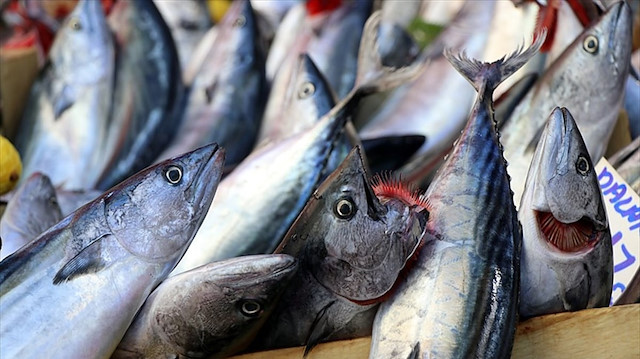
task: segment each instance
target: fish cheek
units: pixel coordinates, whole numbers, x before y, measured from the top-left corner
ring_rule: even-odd
[[[145,260],[154,261],[164,261],[178,254],[189,239],[182,233],[187,233],[190,227],[194,225],[191,220],[194,211],[184,199],[182,192],[159,181],[161,183],[142,183],[133,189],[116,193],[105,200],[106,210],[105,214],[108,225],[120,244],[129,252]]]

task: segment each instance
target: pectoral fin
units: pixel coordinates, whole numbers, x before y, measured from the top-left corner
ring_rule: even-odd
[[[320,310],[317,314],[311,326],[309,334],[307,339],[303,357],[306,357],[311,350],[319,343],[329,335],[333,330],[330,325],[328,321],[328,317],[327,312],[330,307],[336,302],[332,301]]]
[[[106,248],[105,241],[110,240],[111,235],[107,234],[94,241],[64,265],[54,276],[53,283],[57,285],[58,284],[69,281],[79,276],[86,274],[99,272],[101,269],[105,268],[110,260],[113,260],[113,256],[105,256],[105,250]]]

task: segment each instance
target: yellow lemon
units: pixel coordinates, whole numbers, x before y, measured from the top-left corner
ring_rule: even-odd
[[[8,192],[15,187],[20,177],[22,170],[22,165],[18,151],[15,148],[8,139],[1,135],[0,136],[0,195]]]
[[[231,4],[231,0],[207,0],[207,3],[211,19],[216,23],[220,22],[226,12]]]

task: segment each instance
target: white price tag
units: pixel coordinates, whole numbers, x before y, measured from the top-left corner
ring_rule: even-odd
[[[612,238],[613,250],[613,262],[614,268],[613,287],[611,305],[617,300],[631,281],[640,266],[640,198],[620,176],[604,157],[595,166],[598,175],[598,179],[602,192]]]

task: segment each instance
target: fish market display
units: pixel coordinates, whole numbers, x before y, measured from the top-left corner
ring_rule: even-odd
[[[319,186],[285,236],[276,253],[284,253],[292,255],[299,259],[301,267],[256,341],[260,348],[271,348],[306,345],[307,351],[319,342],[331,339],[347,338],[357,333],[366,333],[371,324],[371,314],[368,321],[358,320],[357,316],[370,310],[392,287],[399,273],[420,244],[429,215],[425,203],[417,198],[416,194],[393,182],[378,182],[371,188],[360,148],[356,146],[337,169]]]
[[[100,157],[99,149],[106,135],[114,69],[114,44],[99,1],[81,0],[73,11],[65,20],[57,34],[45,65],[32,88],[18,132],[15,143],[23,162],[23,179],[37,171],[49,176],[53,185],[71,189],[92,188],[97,180]]]
[[[184,120],[172,144],[160,154],[159,161],[212,142],[218,143],[227,150],[226,166],[236,165],[250,153],[256,141],[267,93],[267,87],[264,71],[264,55],[259,45],[254,13],[248,0],[238,0],[233,3],[222,21],[217,27],[217,35],[191,87]]]
[[[16,191],[0,219],[0,238],[2,238],[2,247],[0,251],[0,260],[6,257],[34,239],[46,230],[61,220],[63,216],[57,201],[55,189],[47,176],[36,172],[23,182],[20,188]]]
[[[245,256],[212,263],[181,274],[166,280],[150,295],[113,355],[112,358],[189,357],[223,358],[244,349],[256,335],[258,330],[269,315],[297,268],[297,261],[292,256],[277,254],[267,255]]]
[[[212,205],[206,218],[193,243],[172,274],[176,274],[210,262],[246,254],[269,253],[276,248],[314,190],[325,176],[333,171],[329,164],[338,165],[347,154],[346,146],[339,146],[349,141],[349,118],[362,96],[391,88],[399,83],[416,75],[422,64],[418,62],[399,69],[382,67],[379,57],[373,53],[379,19],[379,13],[368,20],[362,43],[358,85],[350,94],[310,128],[296,136],[290,137],[283,141],[260,147],[246,158],[221,182],[216,199]]]
[[[111,354],[126,331],[134,316],[152,290],[167,276],[193,238],[212,200],[221,174],[225,151],[213,144],[148,168],[129,178],[52,227],[26,246],[0,262],[0,306],[2,310],[0,351],[3,357],[18,358],[72,358],[105,357]]]
[[[514,202],[518,205],[522,197],[527,171],[543,129],[548,114],[558,105],[570,109],[589,152],[589,156],[596,162],[603,156],[619,113],[619,109],[623,99],[624,87],[629,71],[629,63],[631,47],[631,10],[625,2],[619,2],[608,9],[597,22],[583,31],[537,81],[506,122],[501,130],[501,141],[504,146],[505,157],[509,164],[508,169],[514,194]]]
[[[495,87],[504,79],[521,67],[540,48],[542,36],[531,48],[491,63],[484,63],[459,55],[445,54],[455,68],[477,89],[478,95],[467,124],[452,151],[425,194],[429,203],[430,215],[426,230],[425,241],[414,268],[400,284],[389,300],[381,304],[374,323],[370,358],[484,357],[499,358],[510,357],[515,331],[519,293],[519,262],[522,233],[517,219],[505,163],[494,120],[492,97]]]
[[[173,137],[182,117],[184,87],[183,89],[178,54],[169,29],[152,1],[117,1],[109,17],[109,21],[117,44],[117,67],[115,75],[114,94],[106,143],[100,149],[103,159],[100,178],[93,187],[105,190],[152,163]],[[182,152],[191,151],[198,147],[194,147]]]
[[[556,108],[550,115],[533,157],[518,214],[523,230],[523,242],[521,262],[521,286],[520,315],[524,318],[545,314],[608,306],[610,301],[613,281],[613,258],[611,237],[596,171],[575,122],[567,108]]]

